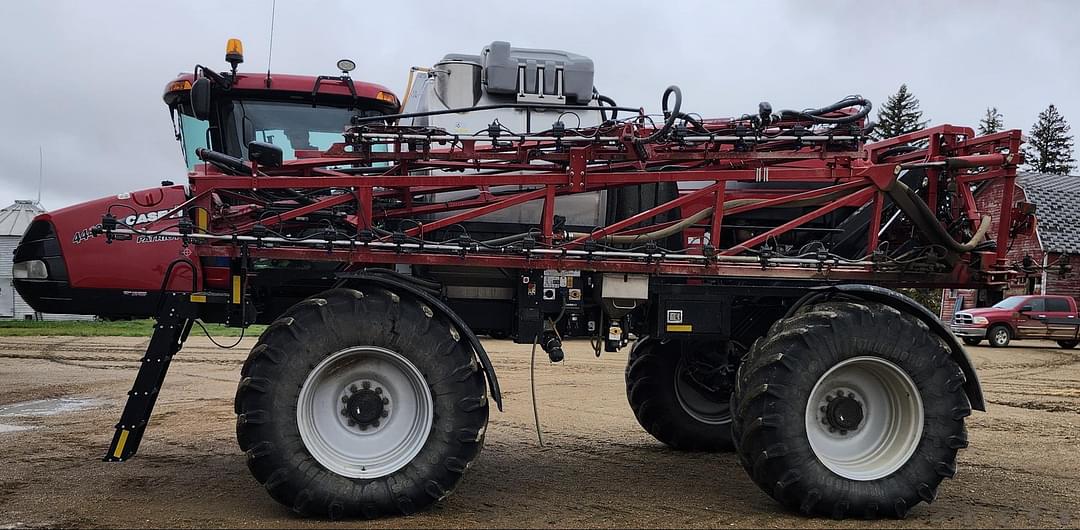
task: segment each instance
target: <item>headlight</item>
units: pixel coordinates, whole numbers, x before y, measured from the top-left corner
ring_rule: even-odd
[[[974,316],[972,322],[975,324],[984,325],[989,323],[988,319],[984,317],[978,316]]]
[[[44,279],[48,278],[48,271],[45,262],[38,260],[30,260],[13,264],[12,272],[15,279]]]

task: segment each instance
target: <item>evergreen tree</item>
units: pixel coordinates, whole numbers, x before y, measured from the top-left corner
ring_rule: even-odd
[[[1003,117],[996,107],[988,107],[984,116],[980,121],[978,128],[978,135],[987,135],[1002,131],[1004,128],[1003,121]]]
[[[1072,155],[1073,151],[1073,139],[1070,133],[1070,126],[1052,103],[1048,108],[1040,113],[1037,121],[1031,128],[1028,140],[1024,148],[1025,164],[1029,170],[1040,173],[1066,175],[1076,169],[1075,160]]]
[[[923,113],[919,108],[920,101],[908,90],[907,84],[902,84],[897,93],[890,96],[883,107],[879,111],[877,115],[877,124],[873,133],[873,139],[880,140],[894,137],[923,129],[929,122],[922,120]]]

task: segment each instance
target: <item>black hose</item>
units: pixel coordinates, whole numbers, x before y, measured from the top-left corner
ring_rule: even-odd
[[[442,284],[437,282],[423,279],[410,275],[403,274],[391,269],[379,268],[367,268],[362,272],[371,273],[391,276],[402,281],[407,281],[436,294],[441,293]]]
[[[159,298],[156,310],[156,314],[160,314],[164,303],[166,290],[176,265],[180,264],[184,264],[188,266],[192,272],[192,288],[191,293],[198,292],[198,270],[192,260],[185,258],[177,258],[170,262],[165,271],[159,291]]]
[[[886,192],[894,202],[928,238],[933,243],[944,247],[956,253],[965,253],[974,250],[982,241],[985,237],[990,225],[991,217],[984,215],[980,220],[980,225],[971,239],[965,243],[958,242],[949,234],[937,219],[930,207],[919,197],[916,192],[897,179]]]
[[[617,120],[618,110],[617,103],[610,97],[599,94],[597,94],[596,99],[600,108],[601,117],[603,122],[612,121]],[[608,118],[604,109],[605,104],[608,106],[612,107],[612,114],[610,118]]]
[[[866,117],[872,109],[872,103],[864,97],[855,96],[846,98],[828,106],[816,109],[810,109],[805,111],[783,110],[779,112],[782,119],[793,119],[811,121],[816,123],[843,124],[854,123]],[[840,117],[826,117],[822,115],[853,106],[861,107],[859,111],[854,114]]]
[[[660,129],[655,131],[650,135],[646,137],[636,139],[635,142],[639,144],[650,143],[666,136],[674,125],[676,120],[680,118],[682,99],[681,89],[675,85],[670,85],[664,92],[662,98],[662,108],[665,118],[664,124]],[[674,106],[669,111],[668,102],[669,98],[673,93],[675,97]]]

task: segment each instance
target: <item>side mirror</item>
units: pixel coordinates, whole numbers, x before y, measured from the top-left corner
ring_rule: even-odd
[[[201,77],[192,84],[190,91],[191,106],[193,115],[196,119],[205,121],[209,119],[211,112],[211,83],[209,79]]]
[[[250,161],[259,165],[270,167],[280,167],[283,163],[283,151],[281,147],[270,143],[254,141],[248,144],[248,157]]]
[[[1030,312],[1033,310],[1033,306],[1029,305],[1025,305],[1020,308],[1020,312],[1023,313]]]

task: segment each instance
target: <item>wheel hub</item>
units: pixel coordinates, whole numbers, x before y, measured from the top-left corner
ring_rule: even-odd
[[[875,356],[860,356],[843,360],[825,372],[813,387],[806,405],[805,424],[808,441],[818,461],[834,473],[846,479],[861,481],[875,480],[889,475],[902,467],[915,452],[921,438],[924,416],[919,390],[906,371],[887,359]]]
[[[380,418],[386,417],[387,413],[385,406],[389,401],[381,396],[382,389],[364,388],[353,392],[351,395],[344,399],[345,405],[343,412],[349,419],[360,427],[377,426]]]
[[[297,397],[297,425],[305,447],[318,462],[330,471],[349,478],[372,479],[390,474],[410,463],[423,448],[431,432],[434,418],[434,401],[425,377],[408,358],[391,350],[375,346],[355,346],[335,352],[312,368]]]
[[[829,401],[825,408],[825,419],[828,425],[844,434],[848,431],[853,431],[857,429],[862,422],[864,415],[862,404],[856,399],[853,393],[844,394],[841,390],[837,396]]]

